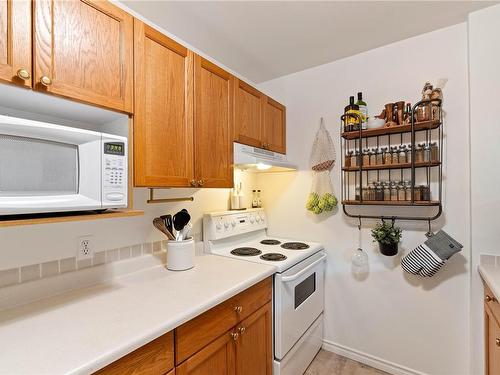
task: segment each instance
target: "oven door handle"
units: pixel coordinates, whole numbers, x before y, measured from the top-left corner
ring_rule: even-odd
[[[312,268],[316,266],[318,264],[325,261],[328,255],[324,254],[320,258],[302,270],[293,275],[289,276],[285,276],[281,278],[281,281],[285,282],[289,282],[293,281],[297,279]]]

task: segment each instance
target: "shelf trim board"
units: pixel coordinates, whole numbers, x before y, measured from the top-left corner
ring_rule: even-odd
[[[9,217],[8,219],[3,219],[0,215],[0,228],[17,226],[45,224],[69,222],[80,221],[84,221],[105,219],[140,216],[144,215],[144,211],[140,210],[117,210],[113,211],[100,213],[63,213],[58,216],[56,214],[48,216],[38,216],[34,215],[31,217],[26,217],[24,216],[18,219]]]
[[[342,204],[349,205],[354,205],[385,206],[408,206],[429,207],[441,205],[439,201],[416,201],[412,203],[411,201],[368,201],[364,200],[362,201],[350,200],[342,201]]]
[[[411,125],[398,125],[396,126],[375,128],[375,129],[362,130],[360,136],[360,131],[342,132],[341,137],[347,140],[352,140],[362,138],[368,138],[380,136],[385,136],[393,134],[411,133],[412,129]],[[419,122],[414,124],[414,131],[418,131],[431,130],[436,129],[442,125],[441,120],[434,120],[430,121]]]
[[[361,166],[362,171],[378,170],[401,169],[412,169],[412,163],[403,163],[401,164],[387,164],[371,166],[372,165],[366,166]],[[432,167],[436,167],[442,164],[439,162],[424,162],[420,163],[415,163],[414,167],[417,168]],[[342,171],[349,172],[359,172],[360,170],[359,166],[353,166],[351,167],[342,167]]]

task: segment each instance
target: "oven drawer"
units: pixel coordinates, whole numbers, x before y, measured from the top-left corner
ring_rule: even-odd
[[[175,332],[176,364],[179,364],[201,349],[221,335],[229,330],[268,302],[272,300],[272,278],[271,276],[246,290],[211,309],[177,328]]]
[[[275,275],[274,285],[275,299],[275,357],[279,360],[283,359],[284,357],[324,310],[324,274],[326,255],[323,251],[311,256],[283,273],[279,273]]]

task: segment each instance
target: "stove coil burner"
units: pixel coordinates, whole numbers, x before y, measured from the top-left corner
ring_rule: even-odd
[[[262,253],[261,251],[255,248],[247,247],[240,247],[242,248],[237,248],[231,251],[231,254],[239,256],[254,256],[258,255]]]
[[[268,253],[263,255],[262,256],[261,254],[260,259],[270,261],[283,261],[288,258],[285,255],[277,253]]]
[[[310,247],[307,244],[299,242],[288,242],[281,245],[281,247],[285,249],[296,250],[300,250],[307,249]]]
[[[260,243],[266,245],[277,245],[281,244],[281,242],[277,240],[273,239],[265,239],[260,242]]]

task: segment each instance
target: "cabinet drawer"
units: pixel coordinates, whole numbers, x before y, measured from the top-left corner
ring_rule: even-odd
[[[488,306],[492,314],[496,320],[500,323],[500,304],[490,289],[485,283],[484,285],[484,300],[485,306]]]
[[[174,346],[173,331],[162,336],[127,355],[109,365],[95,373],[98,375],[162,375],[174,368]]]
[[[272,299],[272,277],[266,279],[193,319],[177,328],[175,336],[176,364],[177,366],[192,355],[229,330],[269,301]]]

